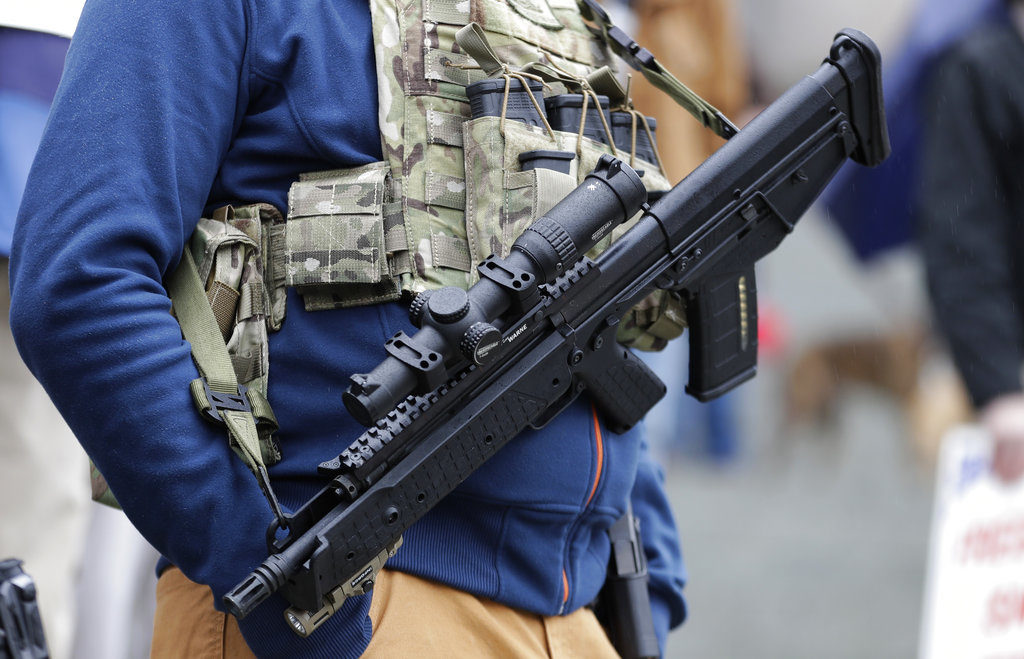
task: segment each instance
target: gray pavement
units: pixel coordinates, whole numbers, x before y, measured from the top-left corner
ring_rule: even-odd
[[[845,387],[834,421],[827,426],[778,432],[781,361],[764,363],[756,380],[739,390],[743,451],[737,463],[719,467],[691,457],[667,459],[667,485],[681,532],[690,577],[686,592],[690,611],[688,622],[670,637],[667,657],[859,657],[911,657],[916,656],[931,510],[932,472],[910,448],[901,411],[893,401],[873,389],[856,386]],[[920,315],[922,307],[915,280],[904,267],[865,275],[850,261],[823,219],[812,216],[758,271],[762,302],[770,298],[791,322],[789,354],[828,336],[878,331],[898,317]]]
[[[791,450],[723,469],[678,462],[667,467],[668,488],[681,532],[690,577],[686,592],[690,611],[688,622],[670,638],[667,657],[913,657],[916,653],[931,502],[931,480],[903,443],[895,410],[869,392],[855,392],[843,403],[837,432],[793,437]]]

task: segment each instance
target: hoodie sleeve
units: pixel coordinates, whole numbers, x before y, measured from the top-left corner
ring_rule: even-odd
[[[67,57],[65,72],[26,189],[14,235],[11,326],[23,359],[42,383],[107,481],[129,518],[151,544],[195,582],[211,585],[216,602],[266,556],[263,536],[271,515],[253,477],[229,448],[223,430],[203,422],[192,406],[187,386],[197,375],[161,281],[176,265],[185,242],[196,224],[247,104],[251,13],[242,0],[218,2],[135,0],[89,0]],[[353,600],[314,637],[303,641],[287,630],[281,612],[283,600],[262,606],[241,624],[248,642],[260,656],[352,656],[363,651],[370,634],[367,597]]]

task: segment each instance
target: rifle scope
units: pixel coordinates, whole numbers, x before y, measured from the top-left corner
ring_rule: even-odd
[[[411,337],[399,332],[384,345],[390,355],[368,374],[352,374],[350,388],[342,395],[345,406],[358,422],[369,427],[410,394],[427,394],[448,379],[448,366],[465,360],[481,365],[487,363],[502,340],[502,328],[494,325],[510,307],[522,313],[539,299],[538,285],[552,282],[616,227],[634,217],[646,204],[647,192],[635,170],[606,153],[578,187],[523,232],[513,244],[507,259],[492,255],[477,267],[481,279],[467,291],[452,286],[419,294],[410,305],[411,322],[420,329]]]

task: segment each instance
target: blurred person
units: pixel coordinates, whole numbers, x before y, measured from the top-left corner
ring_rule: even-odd
[[[684,618],[682,557],[659,471],[646,452],[639,430],[613,437],[583,400],[572,405],[542,430],[525,432],[404,533],[404,545],[380,575],[370,596],[353,597],[309,639],[297,638],[283,617],[284,599],[277,594],[240,622],[223,612],[222,596],[266,558],[267,502],[246,465],[231,451],[224,429],[201,420],[188,390],[198,374],[164,286],[202,215],[210,222],[214,209],[266,201],[278,209],[289,208],[289,189],[302,173],[344,169],[349,175],[382,174],[382,126],[378,124],[377,71],[388,85],[397,67],[375,67],[369,6],[364,2],[282,3],[251,0],[223,3],[164,3],[151,0],[94,0],[86,5],[19,216],[12,262],[12,324],[23,354],[95,461],[130,519],[161,552],[153,655],[179,656],[210,649],[228,656],[355,656],[368,647],[379,656],[406,656],[411,642],[471,653],[470,647],[514,656],[514,641],[568,646],[589,657],[614,652],[587,605],[606,579],[609,524],[631,503],[644,528],[655,628],[661,638]],[[279,299],[288,317],[268,341],[274,373],[268,389],[280,427],[281,460],[270,469],[274,488],[285,507],[295,509],[322,487],[315,467],[329,453],[338,454],[362,429],[337,402],[337,390],[353,372],[367,372],[379,359],[383,342],[400,328],[412,333],[406,307],[395,301],[315,310],[291,287]],[[409,267],[403,283],[439,269],[426,239],[400,250]],[[239,306],[260,324],[278,308]],[[406,63],[402,70],[424,71],[422,59]],[[438,8],[452,16],[461,2]],[[409,58],[423,58],[423,49],[409,48]]]
[[[914,241],[915,199],[921,176],[922,136],[929,109],[924,99],[930,74],[939,58],[956,42],[981,23],[1005,20],[1005,0],[919,0],[897,55],[886,62],[883,79],[886,113],[892,145],[892,155],[877,168],[844,166],[821,197],[830,218],[839,228],[858,259],[868,262]]]
[[[11,3],[0,6],[0,519],[0,559],[15,557],[25,561],[25,570],[35,578],[45,631],[52,656],[61,658],[70,656],[75,616],[75,592],[88,517],[89,490],[87,460],[47,395],[19,358],[8,321],[10,306],[8,268],[15,218],[26,180],[59,79],[79,7],[46,3],[38,8],[16,7]]]
[[[981,24],[951,46],[932,73],[927,97],[921,161],[921,184],[917,201],[918,227],[926,265],[928,285],[938,326],[948,341],[952,354],[980,420],[996,440],[992,467],[998,477],[1008,481],[1024,475],[1024,397],[1020,372],[1024,359],[1024,153],[1024,40],[1024,3],[1011,0],[995,17]]]
[[[875,169],[844,167],[821,196],[828,218],[841,232],[856,259],[864,265],[864,286],[885,312],[878,316],[888,329],[884,333],[858,337],[844,348],[854,348],[865,340],[874,342],[876,348],[898,345],[928,324],[928,294],[920,284],[924,265],[915,226],[920,224],[918,201],[924,166],[924,133],[931,111],[927,100],[929,79],[939,60],[967,34],[983,23],[1006,21],[1006,0],[917,0],[897,54],[886,61],[883,79],[887,119],[892,143],[892,156]],[[926,342],[915,370],[898,376],[913,385],[910,397],[895,396],[910,423],[910,436],[920,457],[931,464],[936,459],[941,438],[949,428],[970,420],[970,403],[960,378],[954,371],[951,359],[927,331],[921,338]],[[914,366],[912,360],[901,360],[907,368]]]

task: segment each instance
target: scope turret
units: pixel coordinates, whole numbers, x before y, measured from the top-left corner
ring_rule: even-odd
[[[646,204],[647,192],[635,170],[610,155],[604,155],[583,183],[524,231],[512,245],[508,258],[489,257],[478,269],[481,280],[467,291],[451,287],[419,294],[410,307],[410,321],[420,329],[411,337],[399,331],[385,346],[389,356],[370,373],[351,375],[349,389],[342,395],[345,406],[358,422],[369,427],[410,394],[426,394],[448,378],[448,368],[464,365],[468,360],[480,364],[493,357],[503,324],[502,317],[511,309],[521,312],[538,299],[538,285],[552,282],[616,227],[634,216]]]

